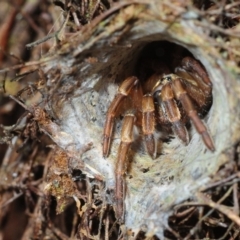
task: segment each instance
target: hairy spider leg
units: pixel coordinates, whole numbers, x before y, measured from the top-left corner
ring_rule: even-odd
[[[212,151],[216,150],[215,149],[213,142],[210,136],[206,127],[202,121],[199,117],[197,112],[193,105],[191,100],[187,93],[187,92],[182,83],[182,79],[177,76],[178,75],[173,75],[172,88],[172,92],[173,90],[176,99],[179,100],[187,114],[192,121],[198,133],[201,135],[204,142],[208,149]]]
[[[133,129],[135,122],[136,119],[134,115],[135,114],[129,113],[124,116],[124,117],[121,134],[121,142],[118,151],[118,155],[115,172],[116,176],[116,188],[115,192],[116,210],[116,217],[119,219],[123,218],[124,207],[125,189],[125,183],[124,176],[126,169],[126,161],[129,149],[133,140]]]
[[[204,91],[204,92],[207,96],[211,95],[212,89],[212,83],[210,80],[206,71],[201,65],[198,61],[190,57],[185,57],[182,61],[182,66],[194,79],[200,89]]]
[[[159,96],[160,97],[162,101],[163,111],[167,118],[170,123],[171,123],[173,132],[179,137],[179,139],[183,141],[183,143],[188,144],[189,140],[189,136],[186,128],[184,123],[181,120],[181,114],[176,102],[174,98],[174,94],[172,89],[171,86],[172,82],[167,82],[162,88],[162,90]]]
[[[201,66],[199,62],[189,57],[187,57],[183,59],[182,63],[182,67],[179,67],[175,69],[175,74],[182,78],[181,80],[183,85],[191,99],[196,103],[197,107],[197,111],[201,114],[207,113],[212,102],[212,84],[205,69]]]
[[[151,94],[147,94],[143,96],[142,103],[142,129],[144,137],[145,145],[146,143],[146,148],[148,153],[152,158],[153,160],[156,156],[156,141],[154,136],[155,128],[155,109],[153,97]]]
[[[119,86],[117,95],[116,96],[110,105],[107,112],[106,120],[104,128],[103,137],[103,157],[107,157],[109,153],[110,147],[114,124],[115,118],[117,116],[119,108],[124,99],[128,96],[132,89],[136,86],[139,81],[137,77],[133,76],[131,76],[124,80],[120,86]]]
[[[193,76],[192,76],[183,69],[179,68],[176,71],[176,75],[180,77],[182,79],[182,83],[184,86],[184,87],[188,93],[188,94],[194,101],[198,106],[199,113],[200,112],[201,112],[203,108],[210,105],[212,100],[211,94],[207,95],[201,89],[197,84],[197,83]]]
[[[160,90],[159,92],[157,92],[156,98],[158,105],[157,110],[156,108],[157,112],[157,119],[159,124],[163,126],[161,127],[166,127],[168,130],[170,126],[171,128],[171,124],[166,115],[164,111],[165,110],[163,104]]]

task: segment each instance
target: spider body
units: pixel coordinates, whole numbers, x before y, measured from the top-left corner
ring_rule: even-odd
[[[126,112],[123,120],[121,138],[115,172],[116,176],[116,187],[115,191],[116,209],[116,215],[120,220],[123,216],[124,208],[125,183],[124,178],[126,167],[126,161],[129,149],[133,140],[133,127],[135,124],[139,128],[148,153],[153,159],[156,157],[156,142],[155,133],[158,127],[174,133],[184,144],[188,144],[189,140],[188,132],[185,125],[190,121],[202,137],[204,143],[209,150],[214,151],[214,145],[206,127],[199,116],[204,116],[211,106],[212,98],[212,84],[206,71],[198,61],[191,57],[184,57],[179,66],[175,67],[172,74],[168,67],[162,62],[154,61],[148,65],[153,69],[153,74],[144,81],[142,81],[142,77],[130,76],[120,84],[118,91],[108,110],[103,135],[103,156],[107,157],[109,153],[115,118],[120,114]]]

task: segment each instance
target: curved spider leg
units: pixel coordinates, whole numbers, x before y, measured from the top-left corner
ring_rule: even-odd
[[[142,105],[142,127],[144,138],[144,139],[148,153],[153,159],[156,157],[156,144],[154,136],[155,126],[155,110],[153,96],[150,94],[148,94],[143,96]]]
[[[192,68],[189,68],[190,71],[194,71],[194,69],[197,65],[200,70],[198,70],[198,73],[194,72],[192,73],[181,67],[176,68],[175,71],[176,75],[180,76],[183,84],[183,86],[186,90],[188,94],[194,101],[196,103],[198,112],[204,115],[207,113],[211,105],[212,101],[211,84],[209,85],[204,84],[202,79],[200,78],[205,75],[205,76],[207,80],[205,81],[209,82],[210,81],[208,77],[206,72],[205,71],[197,61],[190,58],[185,58],[184,62],[183,60],[183,64],[187,65],[186,61],[194,63]],[[199,76],[201,70],[205,73],[206,74],[200,75]],[[201,86],[201,82],[202,84],[204,86]]]
[[[138,78],[134,76],[131,76],[122,82],[118,89],[118,92],[108,109],[104,128],[103,137],[103,156],[106,157],[108,156],[110,148],[111,138],[113,131],[115,117],[117,116],[119,108],[123,100],[128,96],[132,89],[136,86],[138,82]]]
[[[134,114],[136,118],[135,126],[136,124],[139,127],[143,126],[142,125],[142,106],[143,90],[141,84],[138,84],[138,85],[134,87],[132,91],[131,91],[129,95],[130,97],[132,110],[133,109],[135,110]]]
[[[193,103],[197,111],[200,115],[201,116],[205,116],[206,114],[209,110],[211,106],[212,102],[212,94],[210,94],[206,95],[200,88],[194,85],[189,83],[189,80],[183,79],[180,74],[181,82],[191,100],[193,100]],[[178,75],[179,77],[179,74]]]
[[[207,95],[199,88],[196,82],[191,75],[186,72],[185,71],[185,70],[182,71],[178,69],[176,72],[176,76],[177,74],[181,79],[184,86],[184,87],[188,93],[188,94],[194,101],[198,106],[199,110],[201,110],[206,107],[210,106],[212,101],[212,97],[211,94],[207,94]]]
[[[128,151],[133,141],[133,129],[136,118],[135,118],[134,114],[130,113],[129,113],[124,116],[124,118],[122,127],[121,138],[121,142],[118,151],[118,157],[116,165],[115,173],[116,177],[116,188],[115,192],[116,208],[116,216],[119,220],[123,217],[124,207],[125,185],[124,176],[126,169],[126,162]]]
[[[208,96],[209,95],[211,95],[212,89],[212,83],[209,78],[208,75],[208,74],[202,65],[196,60],[190,57],[185,57],[182,61],[182,68],[188,72],[193,78],[197,84],[200,89]]]
[[[169,131],[170,129],[171,131],[172,126],[171,122],[170,122],[165,113],[165,109],[163,105],[161,94],[160,90],[158,93],[157,91],[156,97],[158,104],[158,106],[156,110],[157,110],[157,119],[162,128],[164,129],[164,128]]]
[[[161,98],[162,102],[163,111],[167,118],[170,123],[171,123],[173,132],[179,137],[179,139],[183,141],[183,143],[188,144],[189,140],[189,136],[186,128],[183,122],[182,121],[182,117],[180,111],[174,98],[174,94],[172,89],[171,86],[171,81],[170,83],[166,83],[162,88],[162,90],[159,96]],[[169,81],[169,76],[167,76],[163,81]]]
[[[173,75],[172,88],[172,89],[177,100],[179,100],[187,114],[192,121],[198,133],[201,135],[204,142],[208,149],[212,151],[216,150],[215,149],[214,144],[210,136],[206,127],[199,117],[197,112],[193,105],[191,100],[187,93],[187,92],[182,83],[181,80],[177,75]]]

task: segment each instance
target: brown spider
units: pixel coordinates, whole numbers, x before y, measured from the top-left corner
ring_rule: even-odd
[[[103,136],[103,156],[107,157],[109,153],[115,118],[119,115],[125,105],[126,101],[130,99],[130,108],[128,103],[128,112],[125,114],[122,127],[121,138],[115,172],[116,176],[116,188],[115,192],[116,208],[116,215],[119,219],[123,217],[124,195],[124,177],[126,161],[129,149],[133,141],[133,129],[134,125],[140,126],[148,154],[154,159],[156,156],[156,140],[154,136],[157,125],[172,131],[183,143],[188,144],[189,140],[186,124],[191,120],[198,133],[202,136],[203,141],[207,148],[214,152],[214,144],[209,134],[207,129],[198,114],[204,115],[211,105],[212,99],[212,84],[206,71],[199,62],[191,57],[185,57],[181,62],[179,67],[174,69],[174,74],[171,74],[167,66],[163,63],[158,61],[151,64],[151,68],[154,69],[154,73],[149,77],[145,83],[141,81],[135,76],[128,77],[119,87],[118,92],[111,104],[107,113]]]

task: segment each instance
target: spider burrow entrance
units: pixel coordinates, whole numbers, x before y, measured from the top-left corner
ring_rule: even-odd
[[[125,167],[129,149],[134,139],[130,141],[126,141],[126,135],[132,136],[133,125],[137,126],[144,142],[146,147],[146,152],[154,159],[157,154],[157,147],[155,133],[161,131],[169,134],[174,133],[183,143],[187,145],[189,141],[189,136],[187,128],[191,122],[199,134],[202,138],[204,144],[209,150],[214,151],[215,147],[211,136],[201,118],[205,116],[212,104],[212,84],[205,69],[199,61],[186,49],[176,44],[165,41],[151,43],[144,47],[136,64],[135,70],[135,74],[125,79],[119,86],[117,94],[108,109],[103,136],[103,156],[107,157],[109,154],[115,119],[120,115],[128,111],[135,112],[131,116],[127,113],[124,117],[121,138],[121,143],[119,148],[117,164],[115,172],[116,176],[116,191],[115,195],[116,205],[116,214],[119,219],[123,219],[123,202],[125,193],[123,190]],[[121,146],[126,146],[123,151]],[[129,128],[129,122],[131,122],[131,126]]]

